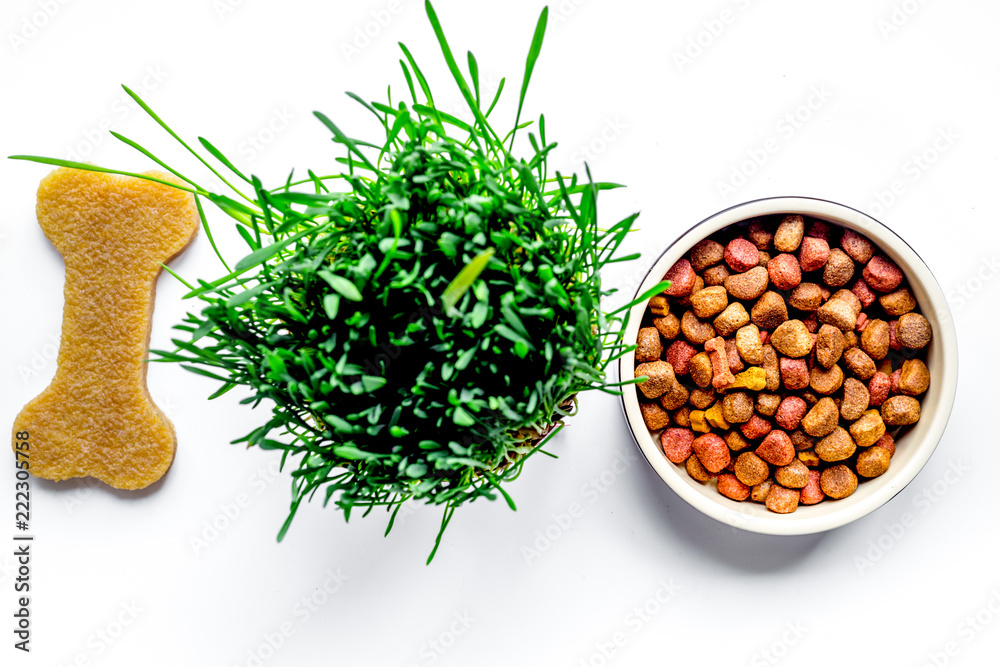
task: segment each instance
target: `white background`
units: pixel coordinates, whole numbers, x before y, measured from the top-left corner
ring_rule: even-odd
[[[440,518],[437,509],[418,508],[383,539],[384,514],[345,522],[335,509],[304,505],[283,544],[274,542],[290,498],[287,476],[273,474],[277,455],[225,444],[264,420],[227,397],[209,404],[213,383],[168,365],[150,367],[149,390],[175,423],[180,446],[166,479],[143,493],[118,492],[88,481],[33,482],[32,654],[13,650],[13,457],[0,474],[0,659],[3,665],[583,665],[987,665],[1000,653],[1000,590],[996,443],[997,209],[1000,48],[995,45],[1000,6],[991,2],[717,0],[713,2],[566,0],[555,6],[527,104],[530,118],[543,111],[563,169],[581,169],[585,149],[596,178],[629,185],[601,199],[605,222],[640,209],[639,230],[627,241],[644,259],[606,274],[607,282],[629,291],[663,247],[694,223],[729,205],[766,195],[805,195],[831,199],[872,213],[907,239],[935,273],[954,310],[963,368],[952,422],[931,461],[909,487],[874,514],[828,534],[791,538],[752,535],[715,523],[684,504],[642,463],[614,397],[586,395],[579,414],[549,448],[561,459],[538,458],[510,489],[520,510],[481,502],[457,512],[434,564],[423,565]],[[398,40],[409,44],[446,109],[461,108],[419,1],[177,0],[170,2],[5,0],[0,18],[0,152],[69,156],[142,171],[154,166],[108,136],[110,126],[193,172],[202,173],[120,92],[121,82],[135,89],[187,139],[205,136],[272,185],[291,169],[333,170],[335,152],[312,110],[322,110],[356,137],[378,129],[342,91],[384,100],[386,83],[401,97]],[[0,270],[4,303],[1,424],[50,381],[61,319],[63,264],[33,219],[34,191],[46,167],[3,159]],[[512,102],[541,2],[476,3],[440,0],[435,5],[457,54],[472,46],[491,90],[505,73]],[[176,280],[160,278],[151,345],[163,349],[188,305]],[[188,278],[218,276],[220,270],[203,235],[173,266]],[[241,251],[218,215],[217,233],[232,254]]]

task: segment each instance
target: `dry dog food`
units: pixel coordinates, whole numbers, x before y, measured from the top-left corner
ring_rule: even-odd
[[[721,494],[733,500],[763,503],[774,513],[792,513],[798,506],[851,496],[859,482],[885,474],[901,433],[920,418],[920,399],[932,382],[924,357],[934,335],[900,269],[868,239],[858,233],[798,215],[778,215],[740,222],[698,243],[663,276],[673,283],[666,292],[652,298],[637,340],[635,377],[647,377],[638,386],[642,415],[650,430],[659,432],[664,455],[701,483],[714,483]]]

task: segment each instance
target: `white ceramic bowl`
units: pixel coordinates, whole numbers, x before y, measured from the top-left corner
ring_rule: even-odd
[[[800,506],[793,514],[781,515],[770,512],[763,504],[733,501],[719,494],[713,483],[701,484],[690,478],[684,468],[668,461],[660,448],[657,436],[647,429],[641,416],[635,384],[626,386],[622,397],[627,421],[640,449],[653,470],[682,498],[703,513],[727,524],[754,532],[779,535],[809,534],[833,529],[866,515],[890,500],[912,480],[926,463],[939,442],[951,413],[957,386],[958,368],[957,340],[952,318],[945,296],[929,269],[911,247],[893,231],[864,213],[837,203],[805,197],[776,197],[747,202],[722,211],[695,225],[665,250],[651,269],[637,291],[638,295],[653,287],[673,264],[684,256],[695,243],[730,225],[757,216],[795,213],[856,231],[870,239],[902,269],[921,311],[933,327],[933,338],[928,348],[926,361],[931,377],[930,389],[921,399],[921,419],[900,437],[888,471],[880,477],[860,483],[856,492],[847,498],[834,501],[829,499],[812,506]],[[646,306],[644,302],[634,307],[624,335],[629,345],[634,344]],[[619,375],[622,379],[634,379],[634,355],[629,353],[620,360]]]

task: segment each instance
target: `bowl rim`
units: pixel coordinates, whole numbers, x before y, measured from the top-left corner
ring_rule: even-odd
[[[851,498],[801,508],[790,516],[767,512],[759,503],[735,502],[713,491],[713,498],[698,490],[682,469],[665,458],[657,440],[646,427],[638,407],[638,393],[634,385],[623,385],[621,403],[631,435],[647,463],[661,479],[683,499],[701,512],[728,525],[757,533],[777,535],[804,535],[833,529],[865,516],[889,501],[911,482],[926,464],[941,439],[953,408],[958,378],[958,349],[953,317],[944,294],[929,268],[913,247],[889,227],[858,209],[825,199],[799,196],[774,196],[747,201],[723,209],[691,226],[661,252],[639,284],[633,299],[654,286],[661,276],[697,242],[735,223],[759,216],[796,213],[824,220],[867,236],[887,255],[903,268],[913,291],[924,293],[920,309],[932,322],[934,337],[932,353],[941,358],[936,365],[943,369],[934,380],[934,406],[924,406],[929,394],[922,401],[921,422],[925,430],[913,454],[888,477],[865,482],[865,488],[874,483],[874,487]],[[644,301],[632,307],[623,335],[626,345],[634,345],[646,305]],[[621,382],[634,377],[634,350],[619,358],[617,371]],[[811,517],[802,514],[825,505],[835,506]]]

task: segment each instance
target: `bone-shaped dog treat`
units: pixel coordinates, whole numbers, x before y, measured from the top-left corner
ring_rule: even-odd
[[[179,253],[192,241],[200,220],[192,194],[139,178],[60,168],[43,178],[37,193],[37,217],[42,230],[64,258],[66,271],[62,333],[56,374],[51,384],[24,407],[15,420],[14,432],[29,431],[31,444],[30,473],[53,481],[90,475],[120,489],[141,489],[160,479],[173,461],[176,439],[172,424],[153,402],[146,387],[146,368],[155,283],[163,263]],[[146,175],[175,183],[170,175],[152,171]]]

